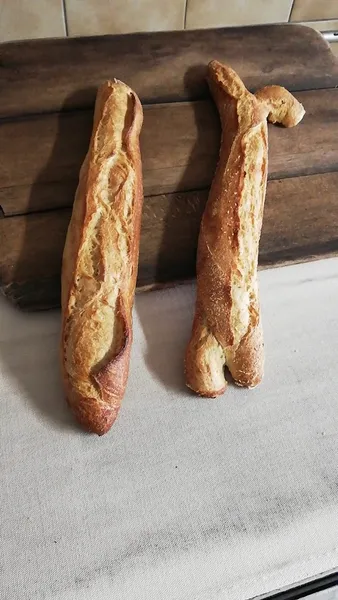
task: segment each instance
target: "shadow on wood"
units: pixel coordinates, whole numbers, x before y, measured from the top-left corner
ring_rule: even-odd
[[[192,198],[185,210],[186,214],[191,213],[191,219],[182,219],[182,213],[180,209],[181,199],[179,195],[173,195],[164,220],[161,242],[156,264],[154,266],[155,273],[148,276],[159,284],[173,280],[173,274],[178,282],[193,276],[195,272],[196,257],[199,227],[207,196],[207,192],[202,202],[198,196]],[[154,325],[149,317],[149,305],[141,299],[137,304],[137,311],[147,342],[147,350],[144,358],[151,373],[167,387],[175,389],[176,393],[184,390],[184,359],[185,347],[188,339],[182,341],[176,348],[174,365],[166,360],[165,340],[169,338],[164,334],[170,325],[166,321],[166,315],[158,315],[158,327],[154,332]],[[182,180],[190,179],[190,170],[195,169],[194,160],[195,155],[200,153],[201,147],[200,138],[202,134],[199,115],[195,113],[195,119],[198,130],[196,142],[192,150]],[[205,65],[198,65],[187,70],[184,82],[187,94],[189,97],[191,82],[195,81],[197,75],[206,71]],[[189,254],[187,258],[187,239],[193,240],[189,247]],[[182,261],[178,260],[180,244],[182,248]],[[195,104],[195,111],[200,111],[200,104]],[[174,245],[176,252],[171,252]],[[176,374],[181,372],[181,376]]]
[[[47,255],[42,258],[36,255],[36,261],[32,255],[36,250],[38,237],[47,235],[41,222],[36,223],[26,218],[22,238],[22,243],[18,245],[20,249],[16,262],[14,280],[19,288],[23,286],[25,293],[24,308],[28,310],[32,307],[42,309],[60,306],[60,281],[61,259],[65,238],[65,232],[59,228],[52,229],[48,234],[52,243],[43,245]],[[61,157],[65,154],[69,139],[69,133],[66,122],[62,117],[62,111],[58,116],[58,127],[52,152],[48,158],[45,165],[33,185],[29,199],[29,205],[33,213],[41,194],[41,186],[45,181],[50,179],[50,174],[55,171],[55,164],[60,164]],[[82,90],[72,96],[64,103],[63,111],[65,111],[77,101],[76,96],[82,96],[84,91]],[[85,136],[89,139],[83,145],[83,161],[89,144],[90,134],[90,129]],[[74,197],[78,181],[72,181]],[[21,306],[20,296],[15,298],[15,303]],[[50,273],[54,273],[52,277],[47,276],[46,263]],[[36,264],[36,269],[32,274],[32,264]],[[46,215],[47,218],[49,213],[41,213]],[[51,222],[48,218],[49,227]],[[67,181],[67,174],[64,179]],[[59,193],[63,193],[61,188]]]
[[[50,229],[49,233],[50,245],[44,245],[44,249],[47,254],[42,262],[39,256],[32,256],[36,248],[36,238],[41,235],[45,235],[41,221],[37,226],[28,219],[24,219],[21,234],[21,241],[18,245],[18,255],[13,267],[15,271],[13,279],[17,285],[17,290],[13,289],[12,294],[16,305],[21,308],[21,298],[16,291],[24,289],[24,296],[23,307],[28,310],[32,307],[42,309],[60,306],[60,276],[46,277],[46,262],[50,264],[51,272],[59,274],[61,267],[60,261],[65,240],[64,231]],[[45,415],[60,427],[68,427],[77,428],[70,411],[66,407],[61,384],[59,393],[49,394],[47,390],[41,389],[37,381],[32,381],[28,374],[17,370],[7,359],[6,351],[2,357],[9,369],[17,379],[36,409]],[[29,203],[33,208],[36,203],[36,194],[41,194],[41,181],[45,181],[49,171],[53,170],[55,162],[59,162],[60,158],[69,140],[69,133],[66,128],[59,127],[56,135],[52,154],[46,159],[46,164],[32,188]],[[58,357],[60,352],[55,348],[55,372],[52,379],[56,381],[61,381],[61,377]],[[77,99],[72,97],[65,104],[63,108],[67,109]],[[41,356],[36,358],[43,366],[43,357]],[[33,274],[31,264],[36,264],[36,269]],[[65,122],[59,119],[60,123]]]

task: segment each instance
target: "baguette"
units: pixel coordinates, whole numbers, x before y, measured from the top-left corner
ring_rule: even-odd
[[[212,60],[208,67],[208,83],[219,112],[222,128],[222,136],[219,160],[202,220],[199,237],[197,259],[197,297],[191,338],[187,348],[185,362],[186,384],[201,396],[214,397],[223,393],[227,384],[223,368],[228,368],[236,384],[249,387],[253,387],[260,383],[263,375],[264,361],[263,342],[257,276],[258,252],[267,180],[267,119],[290,127],[296,125],[302,118],[305,112],[301,104],[284,88],[277,86],[269,86],[260,90],[254,95],[247,90],[238,75],[230,68]]]
[[[117,80],[106,82],[99,88],[96,100],[93,128],[89,149],[80,172],[79,181],[64,250],[62,266],[62,325],[61,358],[63,377],[67,400],[77,419],[87,430],[101,435],[107,432],[116,419],[127,382],[132,336],[132,313],[137,273],[141,217],[143,194],[139,138],[143,117],[142,107],[136,94],[128,86]]]

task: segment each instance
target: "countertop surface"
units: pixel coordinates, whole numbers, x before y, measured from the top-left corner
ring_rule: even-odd
[[[338,567],[338,418],[337,401],[338,379],[338,258],[260,272],[261,297],[266,347],[266,374],[262,386],[250,391],[230,386],[224,396],[216,400],[203,400],[189,393],[184,386],[182,359],[193,316],[194,285],[138,295],[134,313],[134,341],[128,387],[118,421],[103,439],[83,433],[75,424],[63,398],[58,366],[59,312],[20,314],[3,300],[0,304],[0,448],[1,463],[0,510],[0,597],[9,600],[153,600],[243,600],[274,591]]]
[[[327,590],[324,590],[308,597],[309,599],[310,600],[337,600],[338,598],[338,586]]]

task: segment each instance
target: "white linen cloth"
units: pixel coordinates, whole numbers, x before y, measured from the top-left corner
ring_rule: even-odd
[[[1,469],[0,504],[0,599],[16,600],[244,600],[279,589],[338,567],[338,258],[266,271],[260,274],[261,295],[266,347],[266,373],[263,385],[250,391],[230,386],[224,396],[216,400],[199,399],[184,388],[183,355],[193,316],[194,285],[138,295],[134,312],[134,340],[128,389],[117,421],[109,434],[101,438],[81,432],[72,419],[63,397],[58,364],[59,311],[23,315],[2,300],[0,304],[0,443]]]

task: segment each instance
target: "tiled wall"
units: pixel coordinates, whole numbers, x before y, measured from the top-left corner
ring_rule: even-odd
[[[262,23],[291,22],[305,23],[321,31],[338,31],[338,0],[159,0],[0,0],[0,42],[22,39],[45,37],[53,37],[146,31],[245,25]],[[331,44],[332,50],[338,55],[338,42]]]

